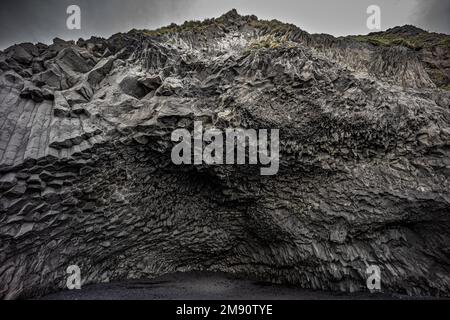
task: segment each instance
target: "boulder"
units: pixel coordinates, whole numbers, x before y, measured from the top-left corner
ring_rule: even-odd
[[[152,90],[152,91],[157,89],[161,86],[163,82],[160,75],[152,75],[148,76],[142,77],[138,79],[138,82],[150,90]]]
[[[36,47],[34,45],[30,44],[24,44],[20,45],[15,45],[5,50],[5,52],[9,57],[22,64],[28,65],[32,63],[33,57],[38,55],[38,51]]]
[[[7,71],[2,74],[0,78],[0,84],[5,87],[8,87],[16,89],[20,91],[23,89],[24,85],[24,80],[20,75],[13,71]]]
[[[126,76],[120,83],[119,85],[121,90],[126,94],[134,97],[138,99],[140,99],[144,97],[150,92],[149,88],[141,84],[136,76],[130,75],[131,76]]]
[[[61,67],[66,66],[72,70],[81,73],[85,73],[91,70],[93,66],[93,62],[83,57],[78,50],[72,47],[69,47],[64,49],[57,55],[56,60]]]
[[[38,103],[44,101],[44,96],[42,90],[30,82],[27,81],[24,86],[19,96],[26,99],[30,99]]]

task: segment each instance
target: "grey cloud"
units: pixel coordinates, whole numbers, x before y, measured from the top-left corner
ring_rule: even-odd
[[[55,37],[67,39],[88,38],[92,35],[106,37],[118,32],[126,32],[133,28],[140,29],[144,28],[153,29],[173,22],[178,23],[194,19],[198,20],[218,16],[235,7],[241,14],[254,14],[263,19],[277,19],[295,24],[310,33],[328,33],[338,36],[350,34],[365,34],[371,31],[366,28],[366,8],[371,4],[378,4],[382,10],[382,25],[383,29],[406,24],[413,24],[428,30],[449,33],[450,0],[280,0],[127,0],[1,0],[0,5],[0,48],[25,41],[49,43]],[[66,29],[66,7],[71,4],[78,4],[82,10],[82,29],[79,31]]]
[[[450,0],[443,0],[422,0],[418,6],[412,20],[414,24],[416,24],[432,31],[442,32],[443,33],[450,34]]]
[[[93,35],[107,37],[115,33],[127,31],[133,28],[155,28],[165,24],[169,24],[173,20],[179,20],[187,10],[189,5],[188,1],[168,0],[161,1],[155,0],[132,0],[128,1],[118,0],[2,0],[0,4],[0,49],[13,44],[27,41],[48,43],[55,37],[60,37],[66,39],[76,39],[80,37],[88,38]],[[82,16],[82,30],[67,30],[66,25],[66,8],[72,4],[80,5]]]

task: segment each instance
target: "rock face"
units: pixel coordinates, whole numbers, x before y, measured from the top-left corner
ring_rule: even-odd
[[[366,36],[351,36],[348,38],[368,43],[376,47],[383,48],[392,48],[396,46],[402,46],[407,48],[409,52],[414,52],[414,56],[412,61],[419,60],[421,61],[424,69],[434,83],[439,87],[450,91],[450,36],[444,34],[430,33],[410,25],[406,25],[401,27],[397,27],[390,29],[385,32],[380,32],[372,33]]]
[[[293,284],[299,287],[343,291],[366,290],[367,266],[380,266],[383,291],[416,294],[450,296],[450,93],[436,87],[420,54],[406,46],[381,47],[351,39],[309,34],[293,26],[230,12],[218,19],[174,25],[155,31],[135,30],[106,39],[94,38],[73,43],[56,39],[52,45],[21,44],[0,52],[0,297],[8,299],[39,296],[65,287],[67,266],[79,265],[85,283],[152,277],[175,271],[204,270],[246,274],[268,281]],[[203,121],[203,127],[280,129],[280,170],[277,176],[261,177],[256,166],[174,166],[171,161],[171,132],[179,127],[192,128],[194,121]]]

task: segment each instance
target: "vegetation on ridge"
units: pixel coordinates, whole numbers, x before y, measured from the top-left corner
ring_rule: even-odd
[[[360,42],[365,42],[370,43],[376,46],[392,46],[396,45],[400,46],[404,46],[414,50],[419,50],[423,48],[428,48],[438,46],[445,46],[450,49],[450,37],[446,37],[438,35],[431,33],[426,32],[416,35],[408,36],[395,34],[385,33],[378,33],[366,35],[348,36],[347,38],[353,39]]]

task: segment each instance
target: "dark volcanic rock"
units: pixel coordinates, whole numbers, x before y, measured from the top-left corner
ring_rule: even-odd
[[[450,91],[450,36],[444,34],[430,33],[419,28],[410,25],[406,25],[401,27],[397,27],[390,29],[385,32],[380,32],[372,33],[366,36],[352,36],[348,38],[368,43],[375,48],[381,48],[382,50],[386,48],[396,48],[400,47],[414,54],[413,60],[418,60],[422,63],[422,68],[433,82],[437,86]],[[399,69],[399,74],[403,73]]]
[[[176,271],[205,270],[247,274],[265,281],[289,283],[304,288],[343,291],[366,290],[367,266],[378,265],[382,272],[382,288],[387,292],[449,296],[450,292],[450,93],[436,88],[420,55],[408,46],[382,47],[350,39],[338,39],[325,35],[310,35],[294,26],[274,21],[260,21],[255,16],[241,17],[234,10],[221,18],[166,27],[156,31],[136,30],[106,39],[94,38],[76,43],[56,39],[53,45],[21,46],[1,57],[0,102],[0,298],[34,297],[65,287],[67,266],[79,264],[85,283],[153,277]],[[171,161],[171,132],[178,127],[192,128],[194,120],[203,121],[204,127],[280,129],[280,170],[277,176],[263,177],[255,166],[174,166]],[[30,67],[36,61],[41,67]]]
[[[5,53],[13,59],[18,62],[26,65],[30,64],[33,58],[33,57],[39,55],[38,50],[33,44],[29,43],[25,43],[20,45],[15,45],[5,50]]]
[[[137,77],[133,76],[126,76],[120,83],[120,87],[124,93],[134,97],[140,99],[147,95],[150,91],[149,88],[138,81]]]

